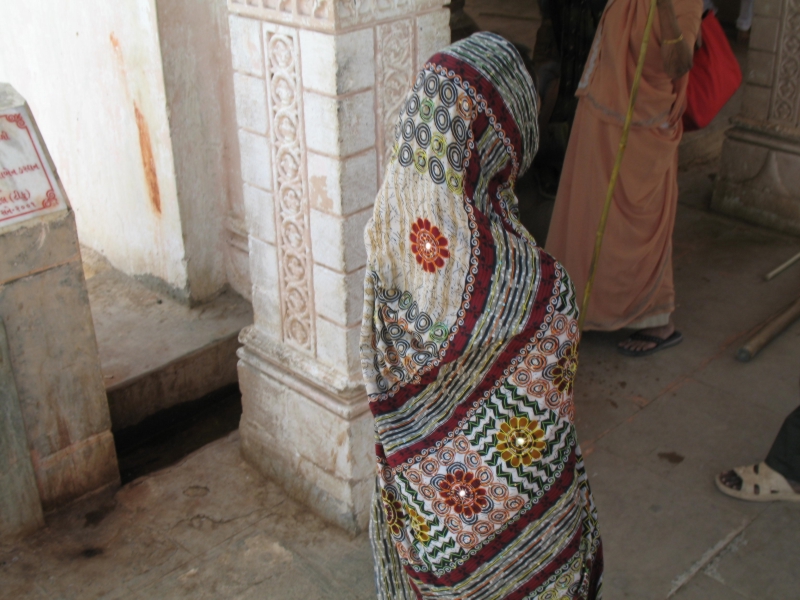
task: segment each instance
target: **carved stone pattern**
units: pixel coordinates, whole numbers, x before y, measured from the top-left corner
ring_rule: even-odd
[[[276,202],[283,339],[301,349],[314,350],[314,338],[312,262],[310,247],[309,208],[304,160],[305,155],[303,121],[301,111],[302,94],[298,60],[299,44],[296,34],[274,33],[268,31],[265,45],[268,76],[268,98],[270,113],[270,133]]]
[[[782,24],[776,85],[774,91],[774,97],[771,116],[773,120],[782,122],[798,127],[798,100],[800,96],[800,0],[788,0],[786,4],[786,14]]]
[[[439,8],[444,4],[444,0],[228,0],[228,7],[231,12],[247,15],[273,22],[328,30],[379,21],[434,8]]]
[[[432,8],[440,8],[446,0],[335,0],[335,9],[337,21],[340,26],[346,26],[371,22],[397,17]]]
[[[332,4],[333,0],[228,0],[229,11],[256,17],[273,22],[280,23],[316,27],[326,29],[332,28],[334,21]]]
[[[389,161],[396,135],[395,134],[400,112],[413,75],[413,25],[410,19],[377,26],[378,52],[376,56],[376,65],[379,105],[378,130],[378,154],[380,158],[380,171],[381,175]]]

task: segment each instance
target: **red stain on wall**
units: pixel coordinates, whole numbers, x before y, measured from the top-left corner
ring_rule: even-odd
[[[162,211],[159,185],[156,166],[148,124],[136,102],[133,101],[135,118],[138,131],[141,157],[150,203],[159,216]],[[123,84],[127,95],[131,97],[128,85],[126,67],[120,43],[115,33],[111,32],[109,37],[122,77]]]
[[[134,102],[135,117],[139,135],[139,141],[143,167],[151,204],[157,213],[161,215],[161,201],[157,173],[148,124],[136,103]]]

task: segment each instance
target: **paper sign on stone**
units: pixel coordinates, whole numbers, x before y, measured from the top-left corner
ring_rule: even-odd
[[[39,216],[65,209],[67,205],[61,188],[44,150],[36,127],[25,103],[10,107],[2,100],[10,100],[12,96],[19,97],[16,93],[8,93],[9,86],[1,85],[0,94],[0,229]]]

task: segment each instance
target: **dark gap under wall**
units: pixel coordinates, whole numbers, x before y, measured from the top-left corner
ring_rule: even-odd
[[[196,400],[183,403],[157,413],[137,424],[114,433],[115,443],[121,478],[123,485],[139,477],[172,465],[201,447],[225,436],[238,428],[242,412],[241,397],[238,385],[234,384],[223,388]]]

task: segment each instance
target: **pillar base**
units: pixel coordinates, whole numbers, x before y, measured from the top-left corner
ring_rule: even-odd
[[[774,129],[761,127],[739,118],[734,127],[727,132],[723,148],[721,167],[711,205],[716,211],[783,232],[800,236],[800,137]]]
[[[244,345],[239,351],[239,372],[243,409],[240,431],[243,457],[264,475],[280,484],[290,496],[306,505],[324,519],[354,534],[366,530],[369,518],[369,505],[374,484],[373,425],[365,390],[362,385],[278,342],[255,325],[244,329],[239,339]]]

